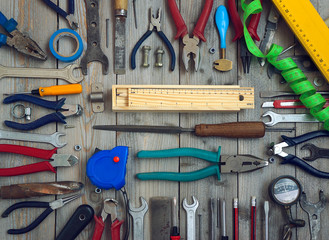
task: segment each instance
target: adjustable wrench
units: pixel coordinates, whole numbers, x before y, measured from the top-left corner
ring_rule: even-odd
[[[196,230],[196,223],[195,214],[197,207],[198,209],[199,204],[198,200],[193,196],[192,195],[193,203],[194,204],[188,205],[187,202],[186,198],[184,198],[183,203],[183,208],[185,209],[187,216],[187,235],[186,239],[189,240],[195,240],[196,238],[196,233],[195,228]]]
[[[133,220],[133,239],[135,240],[144,239],[144,226],[143,222],[144,218],[145,215],[148,210],[148,205],[146,201],[143,197],[140,197],[140,199],[142,203],[141,207],[137,208],[133,208],[129,200],[129,214],[132,216]]]
[[[318,234],[320,230],[321,226],[320,221],[320,214],[324,209],[326,205],[326,198],[323,192],[323,190],[319,190],[319,197],[320,201],[317,203],[311,203],[306,200],[306,195],[304,192],[302,193],[299,201],[302,208],[308,215],[309,219],[309,224],[310,230],[311,240],[317,240],[318,238]]]
[[[271,111],[268,111],[261,116],[263,117],[267,117],[267,115],[270,119],[270,121],[265,123],[266,126],[270,126],[271,127],[277,124],[277,123],[281,123],[286,122],[284,123],[292,122],[296,123],[297,122],[309,123],[314,122],[320,122],[310,114],[278,114]]]
[[[16,132],[10,131],[0,130],[0,139],[12,140],[23,141],[33,142],[48,143],[58,148],[64,147],[67,143],[62,143],[58,140],[60,136],[65,136],[65,134],[57,132],[54,133],[50,135],[44,134],[38,134],[26,133]]]
[[[7,67],[0,65],[0,79],[7,77],[29,78],[37,78],[58,79],[62,79],[70,83],[74,84],[78,83],[82,81],[84,77],[83,76],[75,77],[73,73],[74,70],[79,68],[80,67],[76,64],[71,64],[62,69],[56,69],[34,68],[19,68]]]

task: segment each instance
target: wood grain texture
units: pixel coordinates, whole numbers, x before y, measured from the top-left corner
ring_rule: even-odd
[[[251,173],[235,174],[223,174],[220,181],[214,176],[195,182],[183,183],[160,181],[142,181],[135,178],[135,173],[158,171],[187,172],[207,167],[208,163],[200,159],[188,157],[161,159],[138,159],[135,154],[141,150],[156,150],[183,147],[192,147],[217,152],[218,145],[222,147],[222,154],[251,154],[267,160],[266,149],[271,142],[281,142],[280,133],[266,132],[264,137],[259,139],[234,139],[214,137],[203,138],[190,134],[166,134],[93,131],[92,125],[161,125],[191,128],[199,124],[209,124],[239,121],[259,121],[261,115],[268,109],[261,109],[261,104],[269,99],[258,98],[258,92],[268,90],[289,90],[289,86],[280,83],[280,76],[276,75],[268,79],[265,67],[261,68],[255,58],[252,59],[250,74],[244,74],[238,50],[239,46],[237,42],[232,42],[235,32],[231,23],[227,35],[227,59],[233,60],[233,69],[228,72],[218,72],[213,67],[213,62],[219,58],[219,35],[214,22],[215,11],[223,2],[215,0],[205,32],[206,42],[200,42],[200,52],[202,59],[198,73],[193,71],[194,67],[191,61],[189,71],[185,71],[182,59],[182,40],[174,40],[176,29],[166,1],[136,0],[136,6],[138,29],[134,24],[132,1],[128,1],[127,34],[127,59],[139,38],[147,31],[149,24],[149,7],[153,7],[153,13],[162,8],[161,28],[173,45],[176,55],[176,71],[170,72],[170,54],[155,31],[143,44],[151,46],[150,59],[150,67],[142,68],[142,52],[140,48],[136,56],[137,68],[132,71],[127,60],[127,74],[118,76],[113,73],[114,51],[114,1],[100,0],[100,22],[101,48],[108,57],[110,73],[103,76],[101,63],[93,62],[88,64],[88,74],[82,83],[83,94],[66,96],[68,104],[80,104],[84,110],[83,116],[68,118],[67,123],[75,128],[66,128],[61,124],[51,124],[34,131],[39,133],[48,134],[57,131],[67,134],[63,139],[68,143],[66,147],[58,150],[59,153],[76,155],[79,159],[79,165],[69,168],[59,168],[56,174],[44,173],[0,179],[0,186],[21,183],[59,181],[82,181],[85,185],[84,196],[70,203],[49,216],[41,225],[28,234],[13,236],[6,234],[7,229],[26,226],[42,212],[38,209],[25,209],[15,211],[7,218],[0,219],[0,239],[10,240],[41,239],[54,239],[79,205],[88,204],[94,208],[97,215],[101,212],[103,200],[107,198],[115,198],[119,200],[118,215],[119,219],[125,219],[125,211],[121,193],[113,190],[104,190],[99,194],[95,194],[95,188],[86,175],[86,164],[96,149],[111,149],[117,146],[129,146],[129,155],[127,163],[126,188],[132,205],[139,208],[141,195],[148,202],[151,197],[162,196],[178,198],[179,224],[182,239],[186,239],[186,214],[181,204],[185,197],[190,205],[194,195],[200,204],[197,210],[196,231],[199,237],[199,226],[198,215],[202,215],[201,230],[202,240],[210,240],[210,198],[226,200],[226,209],[227,235],[233,240],[232,213],[232,202],[234,197],[239,197],[239,227],[240,239],[250,239],[250,216],[251,196],[257,196],[257,239],[264,239],[264,217],[263,204],[265,200],[270,201],[270,240],[281,239],[283,224],[287,222],[283,209],[272,202],[268,194],[268,186],[273,179],[282,175],[296,176],[301,183],[310,201],[317,202],[319,189],[323,189],[327,198],[329,193],[328,180],[318,179],[291,165],[281,165],[279,157],[267,167]],[[122,112],[116,113],[112,111],[112,85],[208,85],[213,87],[238,85],[242,87],[253,87],[255,92],[254,109],[246,109],[236,113],[178,113]],[[68,64],[57,61],[51,54],[48,48],[49,37],[57,30],[68,27],[67,22],[40,0],[14,0],[0,2],[0,9],[9,18],[14,17],[18,22],[18,28],[27,33],[48,53],[48,61],[42,62],[26,57],[5,46],[0,49],[0,64],[11,67],[26,67],[63,68]],[[35,88],[67,83],[60,80],[35,80],[27,79],[5,78],[0,81],[0,93],[9,92],[27,91]],[[206,1],[183,1],[177,0],[177,4],[191,34]],[[96,82],[104,85],[105,109],[103,113],[93,113],[90,100],[91,84]],[[284,47],[292,45],[295,41],[294,35],[284,21],[280,19],[274,42]],[[81,35],[85,47],[87,38],[85,1],[77,0],[75,9],[80,28],[76,31]],[[12,167],[39,161],[33,158],[1,153],[1,167]],[[280,127],[296,127],[296,132],[284,135],[294,136],[320,129],[322,124],[296,124],[290,123]],[[319,239],[328,240],[329,207],[320,214],[322,224]],[[310,0],[323,19],[328,18],[329,1],[321,0]],[[264,34],[266,19],[271,5],[271,1],[263,1],[264,8],[258,31],[260,38]],[[60,52],[68,54],[74,50],[72,42],[66,38],[59,40],[58,47]],[[292,240],[309,239],[309,229],[307,225],[294,231]],[[144,232],[145,240],[150,239],[152,224],[149,211],[144,217]],[[93,220],[76,239],[87,240],[91,239],[95,225]],[[11,105],[2,105],[0,121],[15,120],[10,114]],[[307,214],[297,204],[292,208],[293,218],[303,218],[308,225]],[[164,67],[155,67],[156,58],[155,52],[161,46],[164,50]],[[32,118],[36,119],[51,111],[33,105]],[[329,173],[329,167],[325,159],[319,159],[311,165]],[[286,152],[302,157],[310,154],[300,150],[301,146],[287,148]],[[12,204],[22,200],[1,200],[0,213]],[[47,144],[10,142],[39,148],[52,149]],[[303,48],[298,45],[295,49],[288,52],[283,56],[305,54]],[[275,109],[279,113],[304,113],[305,109]],[[326,139],[320,138],[311,141],[317,146],[328,148]],[[110,239],[110,222],[108,218],[102,240]],[[106,47],[106,19],[109,19],[109,48]],[[311,81],[322,77],[319,72],[306,74]],[[216,223],[215,235],[217,240],[221,235],[222,230]],[[67,1],[53,1],[63,8],[67,9]],[[52,201],[56,198],[49,196],[32,200]],[[74,151],[74,145],[81,145],[82,151]],[[329,90],[328,84],[324,84],[319,90]],[[216,49],[215,55],[209,52],[210,47]],[[52,96],[44,99],[54,100],[57,98]],[[133,239],[131,230],[129,240]],[[126,230],[122,227],[122,236]],[[242,14],[239,2],[239,12]]]

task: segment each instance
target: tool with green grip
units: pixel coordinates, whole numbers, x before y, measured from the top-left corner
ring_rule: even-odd
[[[251,171],[267,166],[268,162],[254,156],[248,155],[236,155],[228,156],[230,155],[220,156],[221,150],[220,145],[217,152],[213,152],[194,148],[180,148],[164,150],[154,151],[140,151],[137,155],[138,158],[157,158],[180,157],[194,157],[202,159],[215,164],[199,170],[191,172],[178,173],[176,172],[158,172],[140,173],[136,174],[137,178],[141,180],[158,180],[179,181],[183,181],[183,182],[199,180],[214,175],[218,176],[218,180],[220,180],[220,173],[234,173]]]

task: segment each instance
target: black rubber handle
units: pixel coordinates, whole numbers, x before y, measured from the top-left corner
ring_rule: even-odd
[[[175,53],[175,52],[172,45],[166,36],[162,31],[159,31],[157,32],[160,37],[165,44],[169,50],[171,55],[171,71],[174,71],[175,67],[176,58]]]
[[[91,221],[92,220],[94,215],[94,211],[92,207],[88,205],[85,204],[78,207],[64,227],[57,237],[56,240],[74,240],[82,231]]]
[[[31,201],[24,201],[12,205],[4,211],[2,215],[1,215],[3,218],[8,216],[11,212],[17,209],[24,208],[48,208],[49,206],[49,202]]]
[[[297,137],[288,137],[284,135],[281,136],[284,140],[289,146],[294,146],[312,139],[320,137],[329,137],[329,131],[323,130],[319,130],[321,131],[315,131],[304,134]]]
[[[283,158],[284,161],[280,163],[283,164],[290,164],[295,165],[301,168],[312,175],[320,178],[324,178],[329,179],[329,173],[321,171],[313,167],[304,161],[294,155],[288,154],[288,156],[284,157]]]

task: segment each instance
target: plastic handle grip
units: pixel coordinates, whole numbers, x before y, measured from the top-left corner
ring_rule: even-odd
[[[12,153],[17,154],[34,157],[38,158],[43,159],[49,160],[55,154],[57,150],[57,148],[55,148],[51,150],[47,150],[35,148],[25,146],[6,144],[0,144],[0,152]]]
[[[8,104],[20,101],[23,101],[38,105],[39,106],[50,109],[55,110],[60,110],[65,103],[66,98],[59,99],[58,101],[50,101],[39,98],[34,96],[22,94],[16,94],[5,98],[3,101],[4,104]]]
[[[67,85],[59,85],[48,87],[40,87],[39,90],[39,94],[41,97],[44,96],[54,96],[59,95],[74,94],[78,94],[82,92],[82,86],[79,84],[69,84]]]
[[[141,45],[152,33],[152,31],[148,30],[141,38],[136,44],[133,49],[131,55],[131,68],[134,69],[136,68],[136,54],[138,50]]]
[[[93,235],[92,240],[100,240],[102,236],[105,226],[104,222],[103,221],[101,216],[97,217],[98,216],[94,215],[94,219],[96,223],[95,225],[95,229]]]
[[[170,70],[173,71],[174,71],[175,67],[176,57],[175,52],[173,48],[173,47],[170,42],[166,36],[162,31],[159,31],[157,32],[160,37],[163,41],[169,50],[171,55],[171,66]]]
[[[219,181],[220,179],[220,175],[219,166],[209,166],[209,167],[202,169],[196,171],[183,173],[169,172],[160,172],[140,173],[136,174],[136,177],[141,180],[159,180],[178,181],[183,182],[194,181],[206,178],[213,175],[217,175]]]
[[[214,152],[193,148],[178,148],[165,150],[149,151],[141,151],[137,153],[137,157],[140,158],[156,158],[177,157],[186,156],[199,158],[210,162],[217,163],[219,162],[220,151],[220,147],[219,147],[218,152]]]
[[[180,13],[176,3],[176,0],[168,0],[168,3],[171,14],[175,24],[176,25],[177,33],[175,36],[175,39],[178,39],[179,37],[183,38],[184,36],[188,34],[187,26],[186,25]]]
[[[7,44],[7,36],[3,34],[0,34],[0,47],[2,47],[2,46]]]
[[[222,49],[226,49],[226,35],[228,28],[229,24],[229,20],[227,10],[226,10],[225,6],[222,5],[217,8],[215,16],[215,22],[219,32],[220,38],[220,48]]]
[[[319,130],[321,131],[315,131],[304,134],[297,137],[290,137],[283,135],[281,136],[288,145],[288,146],[292,146],[297,145],[299,144],[315,138],[322,137],[329,137],[329,131],[323,130]]]
[[[261,40],[260,39],[257,33],[257,30],[258,26],[261,16],[261,11],[260,13],[254,14],[251,18],[250,22],[248,26],[248,31],[253,39],[257,41]],[[261,2],[262,4],[262,0],[260,0]]]
[[[111,227],[111,239],[114,240],[120,240],[120,231],[121,225],[122,225],[124,221],[120,221],[116,219],[112,224]]]
[[[197,36],[200,39],[204,42],[206,42],[206,40],[204,36],[204,33],[205,27],[208,21],[212,8],[213,4],[213,0],[206,0],[206,2],[201,14],[197,23],[193,31],[193,35]]]
[[[75,6],[74,1],[76,0],[69,0],[68,3],[68,14],[74,14],[75,10]]]
[[[321,171],[313,167],[304,161],[294,155],[288,154],[289,155],[283,158],[285,160],[280,164],[291,164],[299,167],[305,171],[316,177],[322,178],[329,179],[329,173]]]
[[[11,121],[4,121],[5,125],[11,128],[19,130],[27,131],[36,129],[40,127],[48,124],[54,122],[60,122],[66,125],[65,116],[59,112],[57,112],[55,113],[49,114],[34,121],[30,123],[24,124],[19,123]]]
[[[289,109],[294,108],[292,109],[299,108],[306,108],[300,100],[274,100],[273,104],[274,106],[274,108],[284,108]],[[329,106],[329,99],[324,99],[327,101],[323,106],[323,108],[325,108]],[[283,104],[285,103],[292,103],[290,104]]]
[[[235,0],[228,0],[228,8],[229,14],[235,30],[235,36],[232,41],[234,42],[235,41],[239,39],[243,36],[243,26],[238,13],[236,5]]]
[[[0,10],[0,25],[4,27],[6,23],[8,20],[2,12]]]
[[[49,203],[48,202],[34,201],[22,201],[24,202],[19,202],[12,205],[3,212],[1,216],[2,217],[4,218],[9,216],[9,214],[15,210],[22,208],[47,208],[49,207]]]
[[[15,176],[29,174],[46,171],[50,171],[54,173],[56,173],[56,169],[48,162],[47,161],[43,161],[43,162],[36,163],[22,166],[10,168],[1,168],[0,171],[0,176]]]
[[[171,236],[170,239],[173,240],[180,240],[182,238],[179,236]]]
[[[62,9],[55,4],[50,0],[43,0],[47,5],[63,17],[66,18],[68,14]],[[69,4],[69,8],[70,10],[70,5],[72,4]]]

